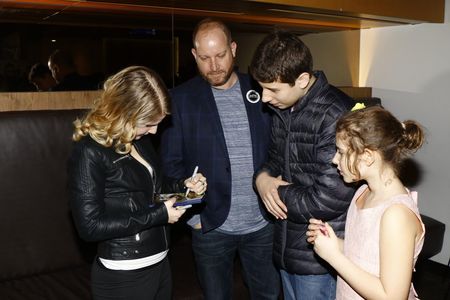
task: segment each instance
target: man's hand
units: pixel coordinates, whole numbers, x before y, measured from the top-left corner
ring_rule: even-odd
[[[278,187],[280,186],[289,185],[290,183],[282,180],[281,176],[275,177],[270,176],[267,172],[263,172],[257,176],[255,183],[259,194],[262,199],[265,206],[268,211],[278,219],[287,219],[287,208],[280,198],[278,192]]]

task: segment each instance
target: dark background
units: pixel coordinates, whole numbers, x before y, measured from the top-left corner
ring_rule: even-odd
[[[96,75],[104,78],[130,65],[143,65],[154,69],[160,74],[169,88],[188,79],[196,74],[196,66],[190,51],[191,47],[191,33],[195,23],[193,22],[181,30],[176,31],[171,28],[106,28],[60,25],[18,24],[1,24],[0,29],[0,92],[6,92],[35,91],[35,87],[28,82],[28,73],[32,65],[39,62],[46,64],[49,56],[54,50],[59,49],[69,52],[74,59],[78,72],[83,75]]]

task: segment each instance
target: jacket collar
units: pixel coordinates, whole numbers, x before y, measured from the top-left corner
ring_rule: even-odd
[[[326,77],[324,73],[321,71],[316,71],[312,73],[316,78],[315,82],[313,84],[304,96],[299,99],[294,106],[294,111],[298,111],[302,109],[304,107],[311,101],[313,101],[324,87],[328,86],[328,82]]]

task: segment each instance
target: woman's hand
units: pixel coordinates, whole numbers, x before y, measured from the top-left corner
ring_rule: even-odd
[[[306,234],[308,242],[314,245],[314,250],[320,257],[329,262],[331,258],[341,251],[341,240],[336,236],[334,231],[331,226],[327,223],[325,223],[320,220],[315,219],[311,218]]]
[[[180,217],[184,214],[188,206],[183,206],[173,207],[176,201],[176,197],[173,197],[164,202],[164,204],[166,207],[168,214],[168,223],[172,224],[178,221]]]
[[[185,186],[191,191],[195,192],[198,196],[204,194],[207,188],[207,182],[206,177],[204,177],[201,173],[197,173],[193,178],[189,177],[184,182]]]

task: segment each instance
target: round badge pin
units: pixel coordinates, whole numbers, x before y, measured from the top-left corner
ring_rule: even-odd
[[[249,90],[246,94],[246,99],[251,103],[256,103],[260,101],[261,97],[259,93],[257,91],[253,90]]]

